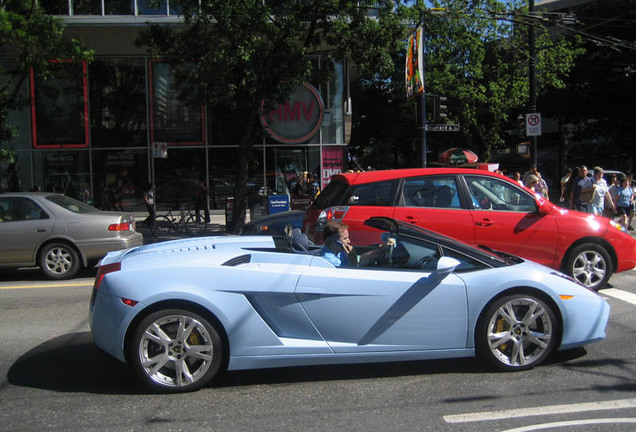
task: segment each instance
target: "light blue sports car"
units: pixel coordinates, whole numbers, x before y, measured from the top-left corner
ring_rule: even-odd
[[[368,259],[351,261],[351,267],[336,267],[322,256],[325,248],[307,247],[306,237],[297,230],[288,237],[277,239],[264,236],[223,236],[171,241],[109,253],[101,262],[90,305],[91,325],[95,343],[110,355],[130,365],[142,382],[156,391],[181,392],[199,389],[223,371],[291,366],[435,359],[477,356],[490,365],[501,370],[523,370],[540,364],[552,351],[578,347],[604,338],[610,307],[601,297],[564,274],[518,257],[474,248],[428,231],[386,218],[372,218],[365,223],[374,228],[373,246],[356,246],[355,253]]]

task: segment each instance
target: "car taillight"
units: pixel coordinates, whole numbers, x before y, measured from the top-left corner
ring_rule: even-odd
[[[335,207],[330,207],[322,211],[317,218],[317,222],[321,222],[324,223],[332,220],[337,221],[342,220],[348,211],[350,206],[333,206]]]
[[[108,264],[99,267],[94,284],[93,291],[95,293],[97,292],[106,274],[117,271],[121,271],[121,262],[117,262],[115,263]]]
[[[113,224],[109,225],[108,230],[111,231],[132,231],[132,226],[131,224],[127,222],[122,222],[124,223]]]

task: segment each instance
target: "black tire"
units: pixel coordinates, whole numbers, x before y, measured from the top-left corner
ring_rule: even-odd
[[[58,242],[45,245],[40,251],[38,261],[40,269],[45,276],[49,278],[58,280],[74,278],[80,270],[80,264],[79,255],[73,247],[65,243]]]
[[[189,232],[200,232],[204,231],[207,227],[204,216],[200,216],[199,221],[197,221],[196,215],[190,215],[186,221],[186,230]]]
[[[565,261],[564,272],[577,280],[581,283],[596,291],[603,288],[609,280],[613,272],[613,265],[609,254],[606,249],[599,245],[594,243],[586,243],[576,247],[570,251]]]
[[[165,216],[157,216],[155,222],[155,227],[158,233],[166,234],[169,233],[172,227],[172,223],[170,219],[169,219]]]
[[[224,352],[224,345],[217,329],[204,317],[194,312],[182,309],[168,309],[155,312],[144,318],[135,328],[129,347],[128,358],[132,369],[144,384],[152,390],[167,393],[187,392],[197,390],[204,386],[218,374],[223,364]],[[180,324],[190,329],[179,336],[178,331]],[[162,330],[162,338],[156,337],[158,327]],[[159,368],[161,361],[166,362]]]
[[[488,305],[478,322],[475,334],[475,345],[478,358],[486,364],[499,370],[510,371],[524,370],[529,369],[539,364],[549,356],[554,349],[560,334],[560,326],[552,307],[534,294],[515,294],[500,298]],[[535,309],[531,315],[526,315],[531,309]]]

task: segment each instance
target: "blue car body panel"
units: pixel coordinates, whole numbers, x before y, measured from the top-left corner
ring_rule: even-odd
[[[100,348],[121,361],[126,361],[126,342],[132,331],[131,325],[150,308],[195,305],[217,319],[227,337],[229,348],[229,370],[289,366],[467,357],[475,355],[475,332],[480,315],[495,297],[521,289],[534,291],[555,303],[562,325],[561,349],[577,347],[604,338],[610,307],[600,296],[576,284],[549,268],[530,262],[466,272],[454,272],[438,281],[432,272],[369,268],[336,268],[320,256],[276,251],[273,238],[264,236],[223,236],[171,241],[110,253],[102,261],[102,265],[121,262],[121,270],[106,274],[91,305],[91,326],[95,342]],[[133,306],[125,305],[122,298],[138,302]]]

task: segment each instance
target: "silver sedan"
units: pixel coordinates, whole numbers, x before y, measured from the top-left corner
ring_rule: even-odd
[[[46,276],[55,279],[65,279],[74,277],[82,266],[86,266],[102,258],[107,252],[143,245],[143,236],[136,231],[136,223],[132,213],[112,212],[102,211],[84,203],[61,194],[37,192],[29,193],[0,193],[0,267],[11,268],[38,266]]]

